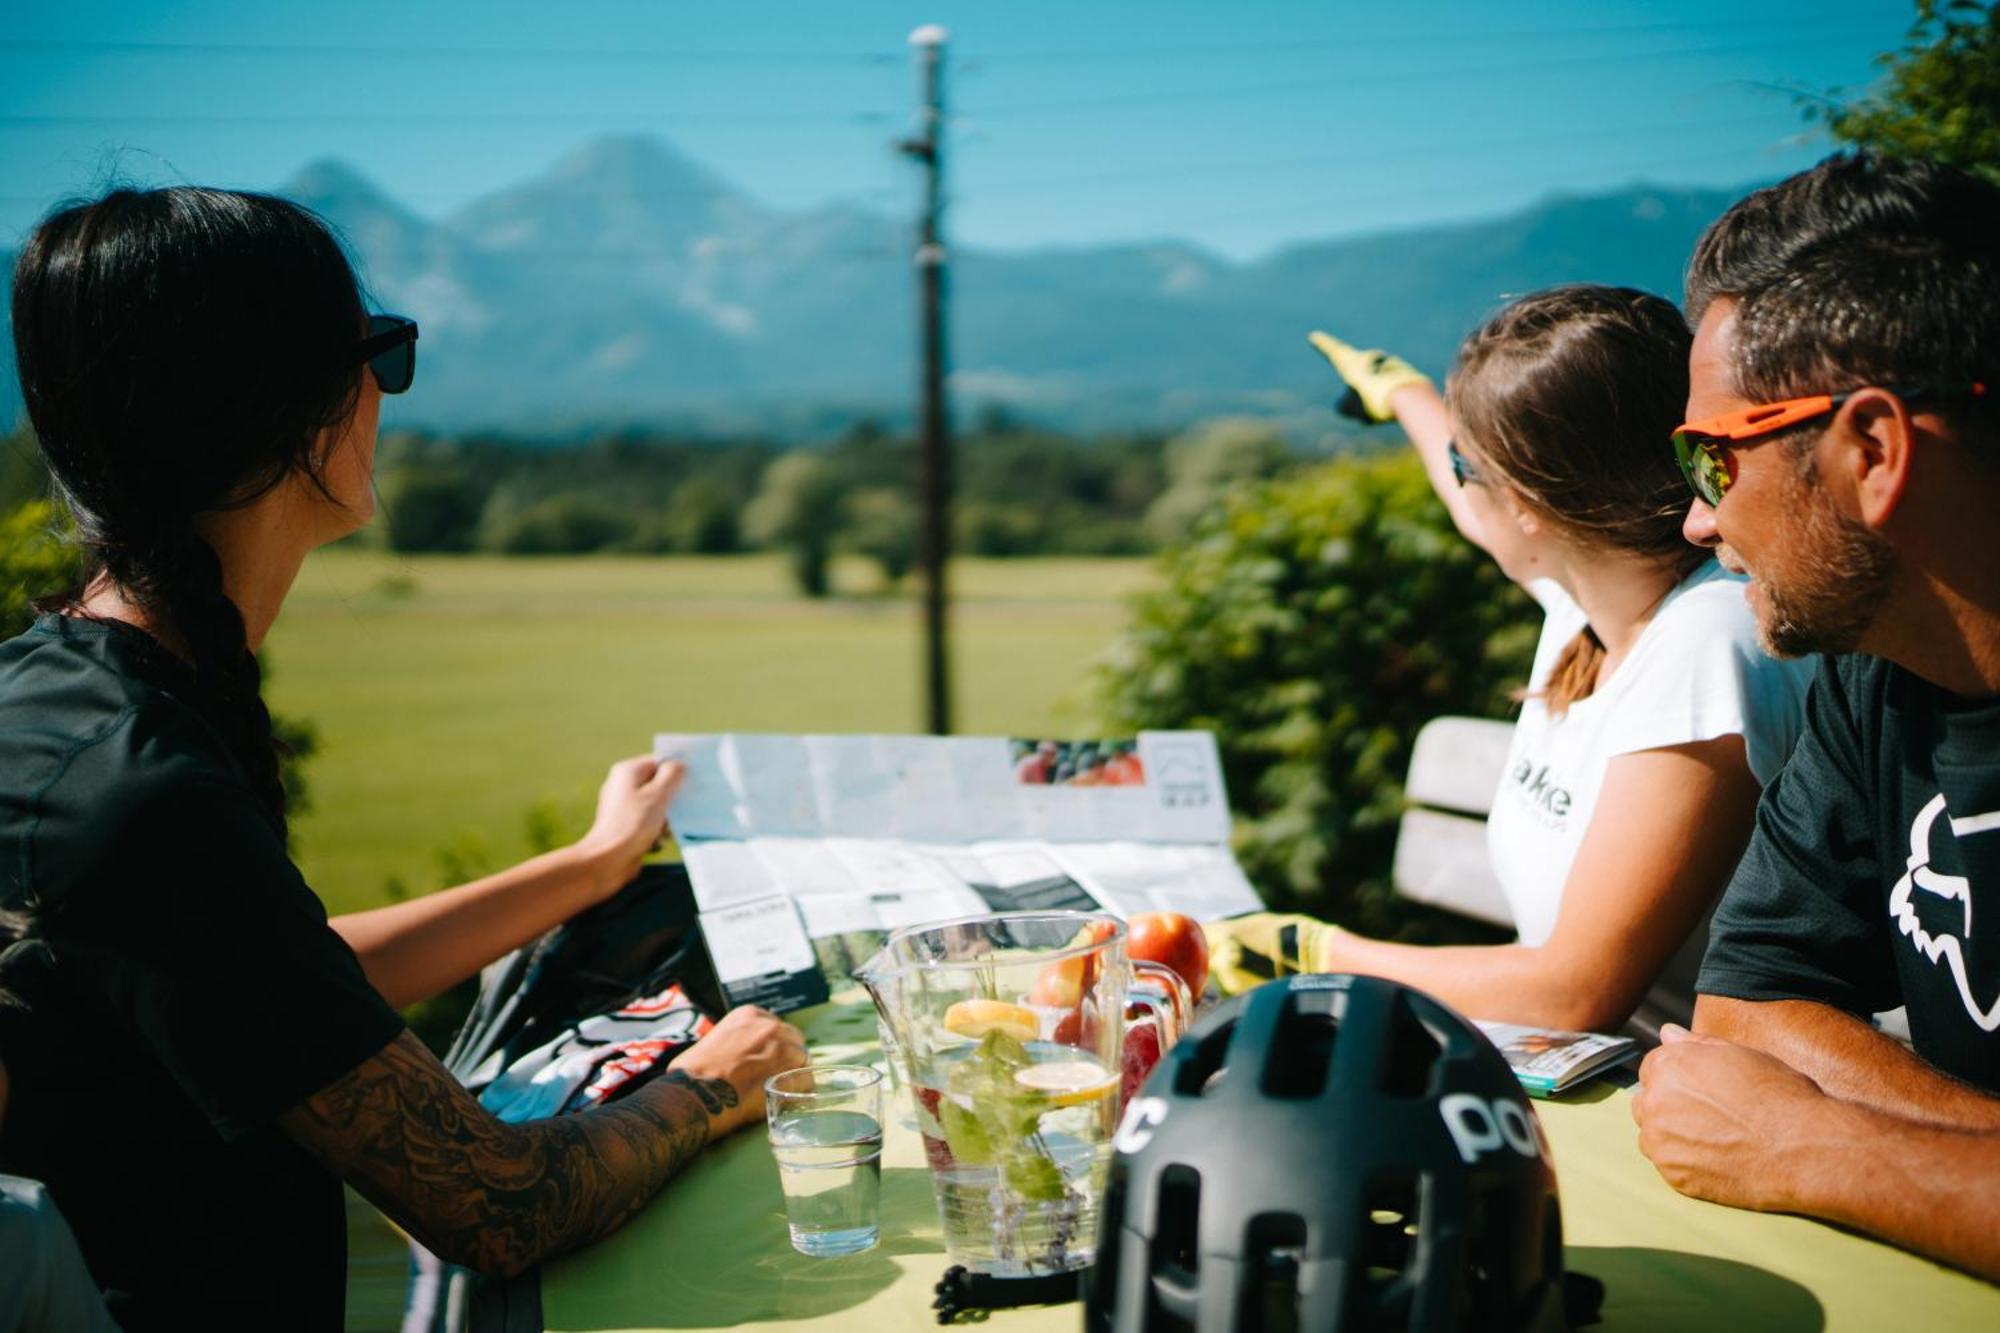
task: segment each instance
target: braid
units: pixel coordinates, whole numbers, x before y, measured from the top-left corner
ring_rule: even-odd
[[[285,797],[279,770],[279,752],[267,707],[261,697],[261,669],[248,647],[241,612],[224,591],[220,561],[206,541],[191,532],[167,548],[166,557],[149,570],[148,588],[189,648],[194,662],[198,704],[242,767],[264,811],[281,838],[286,834]]]

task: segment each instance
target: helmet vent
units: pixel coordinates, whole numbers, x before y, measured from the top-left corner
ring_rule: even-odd
[[[1249,1224],[1243,1263],[1243,1305],[1236,1325],[1240,1329],[1253,1329],[1265,1333],[1295,1333],[1300,1325],[1299,1275],[1306,1244],[1306,1228],[1303,1219],[1292,1213],[1266,1213],[1255,1216]]]
[[[1153,1237],[1151,1259],[1153,1273],[1183,1284],[1191,1283],[1199,1269],[1199,1225],[1200,1175],[1194,1168],[1180,1163],[1165,1168],[1161,1174],[1158,1190],[1158,1213]]]
[[[1443,1049],[1438,1037],[1421,1020],[1410,1005],[1407,993],[1398,993],[1394,1001],[1381,1073],[1380,1089],[1386,1095],[1396,1097],[1422,1097],[1436,1095]]]
[[[1269,1097],[1284,1099],[1306,1099],[1319,1097],[1327,1085],[1340,1022],[1323,1004],[1308,1003],[1326,998],[1308,993],[1294,997],[1295,1003],[1281,1017],[1272,1046],[1274,1054],[1264,1068],[1264,1091]]]
[[[1364,1267],[1371,1278],[1390,1278],[1402,1272],[1408,1263],[1414,1239],[1420,1228],[1420,1195],[1416,1176],[1412,1171],[1382,1173],[1371,1179],[1365,1196],[1366,1216],[1363,1223],[1364,1240],[1361,1251]]]
[[[1471,1223],[1466,1236],[1467,1281],[1471,1318],[1479,1324],[1497,1324],[1505,1320],[1507,1303],[1517,1276],[1509,1267],[1516,1255],[1515,1202],[1503,1187],[1489,1184],[1473,1193]]]
[[[1236,1025],[1232,1022],[1220,1025],[1194,1043],[1186,1042],[1176,1047],[1172,1053],[1176,1060],[1173,1088],[1174,1094],[1186,1096],[1206,1096],[1218,1086],[1226,1073],[1223,1062]],[[1191,1045],[1192,1049],[1184,1056],[1182,1052]]]
[[[1357,1328],[1406,1328],[1423,1266],[1416,1262],[1422,1225],[1422,1197],[1417,1172],[1410,1170],[1381,1172],[1369,1179],[1363,1198],[1363,1216],[1359,1219],[1355,1277],[1347,1292],[1349,1318]],[[1478,1323],[1465,1323],[1466,1328],[1488,1327]]]

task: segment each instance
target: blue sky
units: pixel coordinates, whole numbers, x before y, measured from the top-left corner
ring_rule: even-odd
[[[24,4],[0,10],[0,245],[11,244],[57,196],[94,185],[112,168],[128,177],[270,188],[316,157],[342,158],[418,212],[434,216],[533,174],[594,133],[656,132],[762,200],[791,208],[838,200],[892,213],[911,207],[912,170],[886,147],[907,126],[915,88],[905,37],[916,24],[937,21],[952,30],[951,234],[965,243],[1010,248],[1173,236],[1245,258],[1294,240],[1499,213],[1555,191],[1594,191],[1638,180],[1732,186],[1794,171],[1827,150],[1802,122],[1791,90],[1862,89],[1874,76],[1874,56],[1899,44],[1913,12],[1907,0],[1746,0],[1346,3],[1087,0],[917,4],[878,0],[468,2],[385,0]]]

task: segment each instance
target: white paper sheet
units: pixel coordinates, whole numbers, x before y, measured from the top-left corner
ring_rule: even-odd
[[[792,900],[781,895],[733,905],[701,914],[702,931],[719,980],[725,986],[755,977],[806,972],[816,967],[815,955]]]
[[[684,839],[681,844],[682,855],[692,882],[698,908],[709,911],[782,893],[782,889],[748,842],[722,839],[710,840]]]
[[[1098,844],[1052,844],[1050,850],[1057,861],[1111,910],[1125,917],[1148,911],[1175,911],[1203,921],[1262,909],[1263,904],[1226,847],[1179,844],[1145,844],[1129,842],[1110,842]]]

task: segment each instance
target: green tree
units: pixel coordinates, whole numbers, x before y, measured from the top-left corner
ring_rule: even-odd
[[[486,497],[485,488],[460,467],[441,465],[415,465],[395,469],[382,478],[380,486],[390,548],[399,552],[465,552],[474,549]]]
[[[1003,557],[1027,555],[1045,550],[1047,540],[1043,515],[1030,505],[978,500],[969,500],[956,505],[953,517],[953,538],[958,549],[978,556]]]
[[[500,491],[489,501],[479,523],[479,547],[511,555],[581,554],[621,547],[632,538],[639,520],[628,508],[592,495],[562,492],[524,503],[518,495]]]
[[[756,544],[783,549],[788,554],[797,586],[808,597],[824,597],[830,589],[830,556],[841,525],[841,484],[833,468],[818,454],[800,450],[781,455],[766,468],[757,491],[745,513],[745,532]]]
[[[0,513],[7,513],[32,500],[48,500],[51,496],[50,479],[33,435],[24,422],[16,431],[0,440]]]
[[[54,507],[45,500],[31,500],[0,517],[0,639],[11,638],[26,629],[34,619],[33,603],[36,598],[60,592],[76,578],[81,568],[81,550],[61,536]]]
[[[1198,521],[1232,485],[1273,475],[1291,456],[1280,434],[1267,422],[1251,418],[1223,418],[1199,424],[1166,445],[1167,488],[1150,504],[1145,517],[1146,530],[1158,543],[1169,543],[1186,538]]]
[[[1453,530],[1413,454],[1344,458],[1272,481],[1236,487],[1199,521],[1190,540],[1162,555],[1164,586],[1138,600],[1134,622],[1099,674],[1102,704],[1115,729],[1202,727],[1217,734],[1235,812],[1237,850],[1247,872],[1273,906],[1310,910],[1375,932],[1393,933],[1415,915],[1389,895],[1387,882],[1410,747],[1421,724],[1442,713],[1508,716],[1511,690],[1525,681],[1537,624],[1528,599]]]
[[[898,584],[915,561],[918,537],[918,512],[905,490],[893,487],[867,487],[849,493],[844,500],[844,525],[841,542],[847,549],[877,562],[887,583]]]
[[[670,549],[693,554],[728,554],[739,550],[741,545],[740,503],[738,496],[713,477],[696,475],[681,483],[672,493],[664,518],[665,535]]]
[[[1838,141],[1893,154],[1931,157],[1972,170],[2000,182],[2000,5],[1983,5],[1967,0],[1917,0],[1916,15],[1903,48],[1877,58],[1884,75],[1874,90],[1858,100],[1816,99],[1807,104],[1807,115],[1822,122]]]

